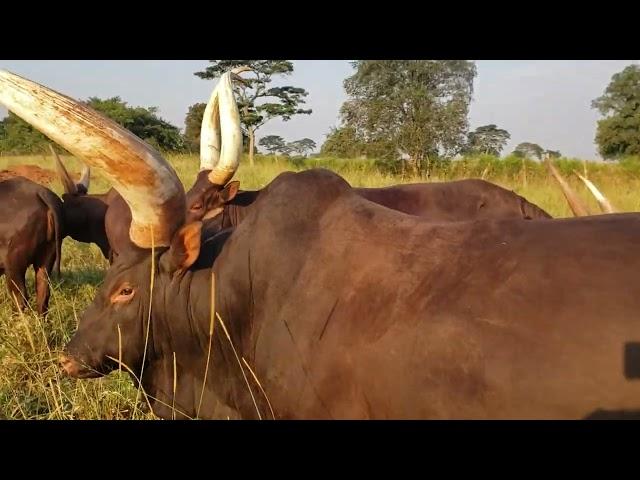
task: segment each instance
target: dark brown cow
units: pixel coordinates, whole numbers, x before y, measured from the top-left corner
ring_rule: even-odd
[[[354,188],[354,192],[366,199],[391,209],[413,215],[425,217],[433,221],[461,221],[477,219],[549,219],[553,217],[536,205],[528,201],[514,192],[480,179],[467,179],[455,181],[396,185],[382,188]],[[260,191],[242,191],[236,194],[238,187],[237,181],[233,186],[232,195],[227,201],[218,196],[217,203],[212,203],[212,209],[205,219],[204,228],[209,235],[226,228],[238,226],[248,212],[248,208],[260,195]]]
[[[90,182],[90,167],[84,166],[79,183],[74,182],[55,150],[51,147],[59,177],[64,188],[64,192],[62,196],[65,220],[66,234],[77,241],[85,243],[94,243],[99,247],[105,258],[111,259],[111,248],[105,225],[105,216],[110,203],[119,195],[116,190],[112,189],[103,194],[88,194]]]
[[[535,222],[518,219],[435,222],[389,209],[362,198],[340,177],[322,169],[278,176],[257,198],[241,225],[201,241],[201,222],[184,223],[185,193],[177,176],[157,152],[85,106],[27,80],[0,71],[0,99],[9,109],[111,177],[132,211],[131,241],[146,251],[130,252],[116,259],[61,360],[67,373],[84,379],[110,372],[120,359],[143,384],[156,414],[170,419],[173,405],[186,416],[252,418],[582,418],[606,412],[640,411],[639,365],[633,363],[640,338],[640,286],[635,282],[640,266],[636,248],[640,232],[640,214],[609,215]],[[127,156],[126,170],[110,158],[116,153]],[[92,142],[75,142],[90,133]]]
[[[28,305],[28,294],[25,283],[25,275],[29,265],[34,267],[36,282],[37,312],[44,316],[47,312],[50,294],[49,279],[52,273],[59,275],[61,256],[61,245],[64,234],[62,203],[58,197],[48,189],[23,177],[17,177],[0,182],[0,275],[6,274],[7,287],[12,301],[17,302],[16,306],[22,310]]]
[[[171,419],[171,404],[189,417],[215,418],[222,414],[240,418],[270,417],[283,418],[583,418],[599,410],[627,411],[640,409],[640,383],[624,375],[640,366],[625,364],[625,350],[640,340],[640,288],[635,281],[640,261],[633,249],[640,237],[640,215],[632,214],[537,222],[494,220],[438,224],[383,208],[356,195],[342,179],[322,170],[279,176],[251,207],[251,211],[239,227],[199,243],[199,224],[187,224],[173,236],[172,246],[154,254],[119,259],[111,268],[92,306],[86,311],[62,361],[68,373],[82,378],[109,372],[119,357],[137,375],[141,374],[149,300],[149,275],[153,258],[156,270],[143,385],[157,414]],[[198,410],[208,355],[212,272],[215,276],[215,307],[229,333],[233,349],[220,322],[215,327],[203,403]],[[179,382],[175,398],[172,390],[174,354]],[[118,351],[118,325],[124,341],[121,356]]]

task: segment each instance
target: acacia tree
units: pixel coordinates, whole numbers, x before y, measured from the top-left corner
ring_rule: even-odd
[[[310,151],[314,150],[316,148],[316,144],[313,140],[308,138],[303,139],[299,140],[289,143],[289,145],[292,151],[297,153],[301,155],[306,155]]]
[[[291,86],[273,87],[267,87],[274,75],[290,75],[293,71],[293,62],[285,60],[210,60],[210,65],[203,71],[195,72],[195,75],[203,79],[214,79],[220,77],[224,72],[243,65],[251,68],[253,76],[243,76],[243,82],[234,82],[234,88],[236,95],[242,123],[249,137],[249,153],[250,165],[253,166],[254,161],[253,157],[255,142],[255,132],[268,121],[274,118],[280,118],[285,121],[290,120],[294,115],[303,114],[311,114],[312,110],[298,109],[299,105],[305,103],[304,99],[308,94],[304,89]],[[260,105],[257,101],[264,101]]]
[[[274,154],[281,150],[286,145],[284,140],[281,136],[273,135],[268,136],[264,137],[259,141],[259,145],[264,148],[272,154]]]
[[[468,146],[467,148],[470,153],[481,153],[499,156],[510,138],[509,132],[503,129],[499,129],[495,124],[489,124],[491,125],[480,126],[475,131],[468,133]]]
[[[468,126],[467,116],[473,91],[473,81],[476,75],[476,68],[474,62],[459,60],[368,60],[352,62],[356,72],[344,82],[346,92],[350,97],[341,108],[342,119],[346,126],[354,129],[358,140],[367,145],[375,146],[379,153],[383,152],[386,157],[397,157],[398,151],[408,155],[409,163],[415,172],[423,168],[429,173],[433,158],[458,153],[465,145]]]
[[[601,114],[606,117],[598,121],[595,141],[598,146],[600,153],[604,159],[615,159],[627,155],[640,155],[640,65],[630,65],[622,71],[614,74],[603,95],[592,102],[592,108],[598,109]]]
[[[515,156],[522,157],[530,158],[532,157],[536,158],[541,159],[543,154],[545,150],[537,144],[528,142],[523,142],[517,145],[513,153]]]

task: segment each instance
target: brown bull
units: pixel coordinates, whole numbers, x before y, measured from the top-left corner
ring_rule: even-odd
[[[550,215],[539,207],[513,192],[486,181],[477,179],[466,179],[456,181],[397,185],[380,188],[354,188],[355,193],[373,202],[394,210],[426,218],[432,221],[461,221],[477,219],[551,219]],[[204,227],[208,236],[223,229],[238,226],[248,213],[250,205],[259,198],[261,191],[243,191],[236,193],[237,187],[228,201],[218,202],[205,218]]]
[[[361,197],[339,176],[323,170],[281,175],[255,200],[241,225],[201,241],[201,222],[184,222],[185,195],[177,175],[156,151],[89,109],[27,80],[0,72],[0,100],[21,117],[111,177],[132,211],[131,239],[141,250],[120,256],[112,265],[92,305],[86,311],[62,361],[65,371],[77,377],[91,377],[110,372],[120,361],[141,379],[156,414],[170,419],[174,414],[199,417],[274,418],[583,418],[603,410],[627,413],[640,410],[639,368],[632,360],[640,338],[640,289],[635,281],[640,264],[635,248],[640,234],[640,214],[610,215],[538,222],[517,219],[438,223],[385,208]],[[110,149],[128,154],[127,170],[117,168]],[[102,151],[73,141],[88,133]],[[212,309],[221,317],[214,324]]]
[[[640,338],[640,288],[634,286],[640,260],[633,252],[640,233],[640,216],[633,214],[537,222],[494,220],[437,224],[386,209],[361,198],[340,178],[323,170],[278,176],[239,227],[199,243],[199,223],[185,225],[172,236],[171,247],[152,254],[117,259],[93,303],[85,313],[62,361],[69,374],[89,378],[111,371],[119,357],[141,379],[155,412],[164,417],[181,416],[255,418],[315,418],[584,418],[600,410],[629,412],[640,409],[640,382],[632,378],[640,365],[625,365],[625,354]],[[208,355],[211,330],[211,276],[215,276],[215,308],[224,324],[216,323]],[[152,300],[149,288],[152,260],[156,268]],[[152,306],[148,335],[146,322],[150,299]],[[174,397],[174,355],[178,383]],[[124,345],[119,353],[118,326]]]
[[[48,189],[23,177],[17,177],[0,182],[0,275],[6,274],[7,287],[12,301],[22,311],[28,303],[28,294],[25,283],[25,273],[29,266],[33,266],[35,273],[35,284],[37,304],[37,312],[44,316],[47,312],[50,294],[49,279],[52,273],[59,275],[61,256],[61,245],[64,234],[62,203],[58,197]]]

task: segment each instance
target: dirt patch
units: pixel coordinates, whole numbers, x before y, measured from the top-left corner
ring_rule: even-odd
[[[8,169],[0,171],[0,181],[19,176],[25,177],[44,186],[49,186],[57,177],[56,173],[50,170],[42,168],[36,165],[17,165],[8,167]],[[79,177],[79,175],[72,175],[72,177]]]

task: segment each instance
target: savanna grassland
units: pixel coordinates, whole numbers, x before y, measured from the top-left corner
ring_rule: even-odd
[[[92,299],[108,264],[96,246],[83,244],[68,238],[63,242],[62,278],[53,279],[49,315],[44,321],[32,311],[24,314],[13,314],[4,278],[0,290],[0,419],[150,419],[154,416],[146,411],[144,398],[125,372],[115,372],[105,378],[79,381],[61,376],[57,362],[58,352],[70,338],[76,327],[78,317]],[[394,172],[372,160],[351,160],[314,158],[295,161],[284,157],[258,157],[252,169],[244,159],[235,177],[244,189],[257,189],[267,184],[279,173],[286,170],[299,170],[311,167],[324,167],[336,171],[354,186],[380,186],[421,181],[441,181],[465,178],[483,178],[515,191],[556,217],[572,216],[560,190],[540,163],[513,157],[499,160],[489,156],[464,159],[436,169],[429,179]],[[599,211],[595,201],[572,172],[576,170],[583,173],[586,165],[588,176],[619,211],[640,211],[640,159],[631,159],[613,164],[593,163],[562,159],[556,165],[594,213]],[[197,156],[168,156],[187,188],[192,184],[198,169]],[[0,157],[0,170],[12,169],[19,165],[30,164],[54,171],[53,159],[49,156]],[[102,193],[110,187],[98,173],[93,171],[90,193]],[[81,165],[71,157],[63,157],[70,172],[78,173]],[[33,272],[29,272],[27,278],[32,308],[35,307]],[[48,186],[59,195],[63,190],[57,178]]]

